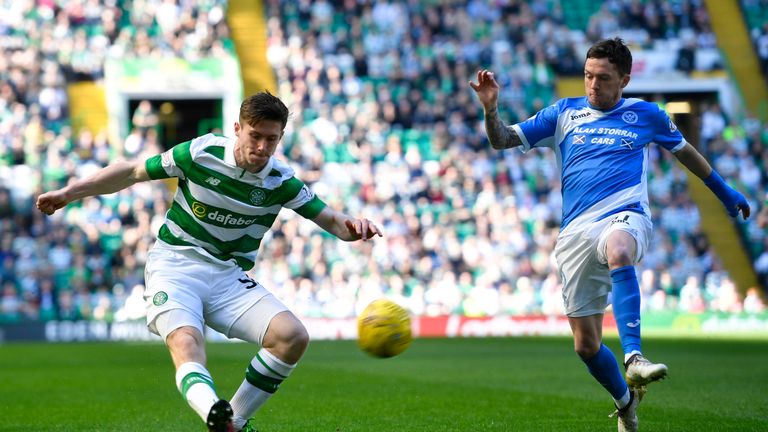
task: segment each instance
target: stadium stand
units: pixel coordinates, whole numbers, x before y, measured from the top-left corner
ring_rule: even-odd
[[[512,0],[490,9],[485,1],[425,2],[381,1],[375,2],[265,1],[266,58],[276,77],[275,90],[293,112],[281,151],[307,183],[333,206],[369,215],[384,226],[385,239],[362,247],[334,241],[312,230],[312,224],[284,211],[276,222],[272,237],[265,240],[253,275],[303,317],[351,317],[375,297],[388,296],[420,315],[562,314],[560,287],[552,252],[559,225],[560,195],[551,153],[493,152],[485,141],[480,110],[464,84],[480,65],[491,66],[502,85],[502,117],[514,123],[554,100],[556,76],[580,74],[584,43],[618,32],[640,49],[712,49],[715,43],[704,5],[696,1],[615,1],[611,2]],[[136,111],[129,134],[113,143],[106,131],[75,127],[67,92],[69,84],[103,78],[106,56],[200,58],[241,52],[225,17],[226,3],[218,0],[200,2],[144,0],[123,3],[106,0],[83,2],[24,1],[4,3],[0,15],[4,56],[0,63],[0,322],[58,319],[128,320],[142,318],[143,264],[171,197],[165,188],[144,183],[117,194],[72,204],[60,217],[46,218],[31,207],[36,194],[87,174],[117,158],[156,154],[164,147],[147,106]],[[687,178],[669,155],[654,148],[649,183],[657,232],[640,269],[644,309],[667,311],[762,311],[762,288],[751,289],[743,299],[701,229],[699,211],[687,192]],[[702,132],[720,173],[743,184],[756,204],[766,193],[767,127],[755,119],[728,119],[713,106],[702,118]],[[758,272],[768,274],[765,232],[752,223],[744,224]],[[682,73],[709,72],[720,63],[688,60],[675,64]],[[254,86],[269,85],[269,79],[253,77]]]
[[[762,71],[764,75],[768,76],[768,4],[763,0],[741,0],[741,5],[746,24],[750,31],[750,35],[754,44],[755,51],[759,59]]]

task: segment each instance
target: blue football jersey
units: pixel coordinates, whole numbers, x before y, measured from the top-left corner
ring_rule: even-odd
[[[622,99],[610,110],[602,110],[591,108],[586,97],[562,99],[525,121],[513,126],[523,143],[523,152],[535,147],[550,147],[555,151],[562,182],[563,212],[561,231],[571,224],[576,226],[590,223],[615,213],[629,210],[650,215],[647,190],[648,145],[655,142],[671,152],[677,152],[687,144],[685,140],[665,111],[656,104],[633,98]]]

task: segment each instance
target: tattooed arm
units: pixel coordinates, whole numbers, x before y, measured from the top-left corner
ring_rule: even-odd
[[[477,83],[470,81],[469,85],[476,93],[483,106],[485,114],[485,126],[487,135],[492,147],[499,150],[519,146],[523,144],[520,138],[514,129],[504,124],[499,117],[497,103],[499,90],[499,86],[493,77],[493,73],[487,70],[482,70],[477,73]]]
[[[515,130],[510,126],[505,125],[501,120],[498,114],[498,109],[495,107],[485,112],[485,126],[487,135],[492,148],[499,150],[516,147],[524,144]]]

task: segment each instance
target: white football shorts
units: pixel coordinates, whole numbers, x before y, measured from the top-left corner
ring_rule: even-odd
[[[144,296],[147,306],[147,325],[150,331],[165,339],[173,330],[183,326],[194,326],[204,335],[205,325],[229,337],[235,337],[261,345],[269,323],[274,316],[289,309],[260,284],[252,279],[240,268],[232,263],[209,260],[193,251],[175,250],[158,241],[149,252],[145,269],[145,291]]]
[[[653,226],[651,221],[647,216],[634,212],[627,211],[611,215],[577,230],[566,230],[559,235],[555,249],[555,256],[558,263],[563,286],[562,291],[566,314],[570,317],[581,317],[604,313],[608,303],[608,295],[612,288],[610,274],[607,263],[606,244],[610,234],[618,230],[624,231],[632,235],[636,241],[635,265],[641,260],[648,248]]]

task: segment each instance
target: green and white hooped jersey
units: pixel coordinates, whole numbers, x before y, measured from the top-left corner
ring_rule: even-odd
[[[193,249],[222,261],[234,260],[244,271],[252,268],[262,239],[273,223],[282,207],[290,208],[309,220],[316,217],[326,205],[301,181],[294,176],[294,171],[286,164],[272,157],[263,171],[252,173],[237,167],[234,158],[235,139],[208,134],[177,145],[165,152],[147,159],[146,169],[151,179],[178,177],[178,188],[159,233],[158,238],[169,245],[183,249]]]

